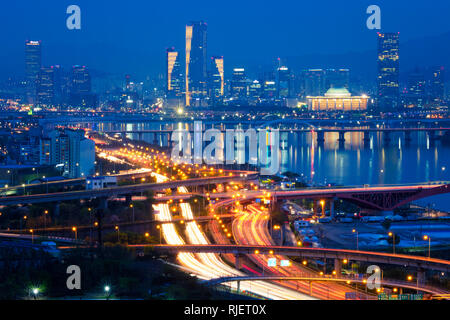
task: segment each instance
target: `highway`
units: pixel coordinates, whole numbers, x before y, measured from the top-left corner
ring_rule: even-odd
[[[250,245],[257,245],[274,246],[274,243],[269,233],[268,222],[270,217],[267,210],[263,210],[254,205],[247,206],[248,211],[233,221],[233,234],[237,244]],[[305,276],[313,276],[317,274],[307,268],[294,263],[285,256],[273,254],[265,255],[253,254],[248,256],[254,262],[263,270],[265,275],[291,276],[301,274]],[[327,299],[340,300],[345,299],[345,293],[354,290],[354,289],[333,284],[324,284],[319,282],[315,283],[300,281],[289,281],[280,283],[291,288],[295,288],[300,291],[314,296],[320,299]],[[268,267],[268,261],[271,257],[277,259],[278,266],[274,267]],[[279,266],[280,261],[285,260],[290,262],[289,266],[283,267]]]
[[[177,258],[184,270],[188,270],[193,274],[197,275],[201,279],[209,279],[218,278],[226,276],[244,276],[245,274],[229,266],[222,261],[217,254],[211,253],[203,253],[195,254],[183,252],[177,254]],[[244,285],[241,289],[248,291],[269,299],[284,299],[299,300],[310,299],[310,297],[291,290],[262,281],[253,281]],[[166,243],[173,245],[184,245],[185,242],[176,229],[170,210],[168,203],[161,203],[153,206],[156,211],[155,217],[160,223],[161,233]],[[207,245],[209,242],[197,223],[193,213],[191,207],[188,203],[180,203],[181,212],[186,226],[186,238],[189,243]],[[129,152],[121,153],[131,161],[137,163],[141,163],[149,159],[144,153],[138,153],[130,156]],[[167,183],[168,177],[162,174],[155,172],[153,174],[159,184]],[[188,192],[187,188],[183,185],[178,185],[177,189],[180,194],[184,194]],[[240,173],[230,176],[234,178],[238,175],[241,177],[248,176],[247,174],[243,175],[241,171]],[[182,176],[184,175],[179,168],[176,172]],[[229,286],[237,288],[235,283],[229,284]],[[187,179],[182,182],[188,182]],[[149,163],[144,164],[149,165]],[[236,179],[231,180],[236,181]]]
[[[188,253],[179,253],[177,257],[179,261],[185,268],[189,269],[201,279],[206,279],[217,278],[225,276],[244,276],[245,274],[229,266],[220,260],[216,254],[210,253],[197,253],[198,259],[192,254]],[[272,284],[260,281],[253,281],[242,286],[241,289],[252,292],[263,297],[280,300],[280,299],[301,300],[310,299],[310,297],[298,293]],[[165,241],[170,244],[177,245],[185,244],[183,240],[178,234],[173,224],[167,223],[172,220],[168,204],[160,204],[154,208],[160,212],[157,216],[158,220],[166,222],[162,226],[162,231]],[[210,244],[206,237],[200,229],[196,222],[192,221],[186,223],[186,236],[189,242],[193,244]],[[183,218],[189,221],[194,219],[193,213],[189,204],[185,203],[180,204],[182,212]],[[188,191],[184,186],[177,189],[182,193]],[[237,285],[233,283],[228,285],[237,289]]]

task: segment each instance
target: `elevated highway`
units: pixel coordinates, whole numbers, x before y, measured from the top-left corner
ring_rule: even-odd
[[[310,283],[313,282],[331,282],[351,284],[356,283],[365,285],[368,279],[347,277],[343,278],[336,277],[312,276],[284,276],[280,275],[278,276],[253,276],[231,277],[225,277],[212,279],[204,282],[209,286],[213,286],[224,283],[231,282],[254,281],[258,280],[269,281],[305,281]],[[380,286],[385,287],[402,288],[406,289],[417,290],[439,296],[448,294],[448,292],[444,290],[429,286],[417,285],[416,283],[400,281],[388,280],[385,279],[380,281]]]
[[[438,259],[407,255],[376,252],[339,249],[317,248],[277,246],[245,245],[224,245],[182,245],[178,246],[166,245],[129,245],[137,249],[142,249],[146,247],[152,247],[157,251],[169,253],[187,252],[196,253],[218,253],[239,255],[240,254],[254,254],[258,251],[258,254],[276,254],[288,256],[317,259],[336,259],[341,261],[345,260],[396,265],[404,267],[438,271],[443,272],[450,272],[450,261]]]
[[[155,183],[147,183],[134,185],[130,185],[108,188],[89,190],[63,192],[29,195],[0,197],[0,205],[9,205],[28,204],[54,202],[73,200],[97,198],[104,198],[117,197],[123,195],[135,194],[149,190],[157,191],[158,190],[173,189],[182,186],[197,186],[211,184],[217,184],[235,181],[245,181],[258,179],[260,173],[250,172],[242,173],[241,173],[224,176],[200,178],[196,178],[184,180],[176,180],[167,182]]]

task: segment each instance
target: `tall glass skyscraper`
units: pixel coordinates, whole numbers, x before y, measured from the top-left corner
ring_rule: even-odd
[[[378,106],[386,109],[397,108],[399,101],[399,33],[378,33]]]
[[[166,93],[168,97],[175,97],[181,95],[182,89],[183,76],[181,72],[181,69],[179,61],[179,52],[172,47],[167,49],[166,52]]]
[[[26,97],[27,103],[32,104],[36,104],[36,98],[37,90],[36,92],[38,78],[41,68],[41,41],[37,41],[27,40],[25,44],[25,69],[27,90],[26,91]]]
[[[41,106],[49,106],[53,105],[54,101],[54,71],[53,67],[42,67],[39,74],[37,84],[37,104]]]
[[[224,79],[224,61],[223,56],[215,56],[211,58],[211,66],[210,83],[209,87],[210,93],[210,97],[213,102],[215,102],[224,96],[224,88],[225,84]]]
[[[207,96],[207,24],[202,21],[198,22],[192,22],[186,25],[186,69],[185,73],[186,101],[186,106],[191,106],[193,100],[198,98],[201,100]]]

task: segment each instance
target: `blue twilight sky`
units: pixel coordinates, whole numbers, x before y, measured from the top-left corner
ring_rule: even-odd
[[[208,24],[208,55],[224,55],[227,67],[252,64],[270,65],[276,57],[288,57],[315,54],[330,54],[374,50],[376,46],[375,30],[367,30],[366,25],[366,8],[372,4],[380,5],[382,14],[382,31],[400,31],[402,42],[428,36],[440,35],[450,31],[450,0],[346,0],[336,1],[322,0],[310,1],[292,0],[260,1],[250,0],[173,0],[169,1],[143,0],[116,1],[112,0],[2,0],[0,6],[0,77],[23,73],[24,43],[26,39],[39,39],[43,41],[43,65],[60,64],[64,65],[85,64],[93,69],[111,72],[145,75],[163,71],[164,65],[164,52],[166,47],[171,46],[184,50],[184,28],[186,23],[193,20],[205,20]],[[66,27],[66,8],[73,3],[81,7],[82,21],[82,31],[69,31]]]

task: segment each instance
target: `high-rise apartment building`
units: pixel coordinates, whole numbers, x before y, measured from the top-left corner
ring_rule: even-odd
[[[85,138],[85,134],[83,130],[76,130],[66,129],[64,130],[56,130],[49,133],[47,137],[43,137],[40,142],[40,163],[46,165],[56,165],[62,168],[62,175],[72,178],[85,177],[94,174],[95,168],[95,141]]]

